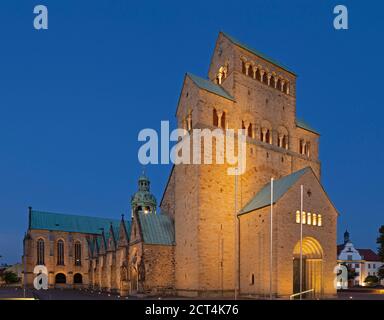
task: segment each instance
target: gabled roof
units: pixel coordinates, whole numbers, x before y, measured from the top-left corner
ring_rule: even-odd
[[[143,237],[143,242],[147,244],[172,245],[176,244],[175,243],[174,226],[173,222],[169,216],[162,214],[145,214],[141,212],[137,214],[139,221]]]
[[[275,204],[299,179],[301,177],[306,173],[312,169],[309,167],[307,167],[274,181],[273,188],[273,198]],[[247,213],[270,205],[271,203],[271,186],[268,182],[255,196],[239,213],[239,215]]]
[[[300,119],[296,119],[296,126],[301,128],[312,132],[316,134],[320,135],[320,133],[314,129],[304,121]]]
[[[370,249],[357,249],[363,260],[370,261],[380,261],[380,257],[372,250]]]
[[[103,218],[85,216],[64,214],[55,213],[32,210],[31,209],[29,229],[33,229],[57,231],[72,232],[95,234],[101,234],[103,230],[108,231],[112,222],[113,229],[118,231],[120,220]],[[127,231],[130,231],[130,221],[126,221]]]
[[[188,76],[199,88],[215,94],[232,101],[236,100],[226,91],[220,86],[214,83],[207,79],[202,78],[198,76],[194,75],[190,73],[187,73],[186,76]]]
[[[377,254],[371,249],[356,249],[363,260],[368,261],[381,261],[381,260],[378,254]],[[345,247],[346,244],[341,244],[337,245],[337,255],[338,257]]]
[[[245,50],[246,50],[253,54],[258,56],[267,61],[279,67],[292,74],[296,76],[296,74],[286,66],[281,63],[254,49],[243,43],[231,36],[223,32],[220,33],[222,34],[233,43],[238,46]]]

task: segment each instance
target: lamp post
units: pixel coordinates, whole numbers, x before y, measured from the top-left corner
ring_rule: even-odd
[[[303,240],[303,198],[303,185],[301,185],[300,190],[300,208],[301,206],[300,215],[301,213],[300,222],[300,293],[302,293],[303,289],[303,254],[302,250]],[[300,294],[300,300],[302,300],[302,294]]]
[[[275,179],[271,178],[271,196],[270,219],[270,285],[270,298],[272,301],[272,284],[273,262],[273,203],[274,199],[273,194],[273,189],[274,185],[273,184],[274,180]]]

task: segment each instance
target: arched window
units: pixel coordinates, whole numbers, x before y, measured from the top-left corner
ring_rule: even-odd
[[[246,65],[244,61],[242,61],[242,73],[245,74],[246,74]]]
[[[304,154],[304,140],[302,139],[300,139],[299,144],[299,152],[300,154]]]
[[[45,247],[44,240],[42,239],[38,239],[37,242],[37,265],[44,265],[45,263],[44,254],[45,256]]]
[[[283,146],[282,147],[288,150],[288,136],[286,135],[284,135],[283,140]]]
[[[290,94],[290,83],[288,82],[286,83],[285,92],[286,94]]]
[[[317,224],[317,214],[313,213],[312,218],[312,225],[316,226]]]
[[[247,133],[248,137],[252,138],[252,131],[253,131],[252,127],[252,123],[250,123],[248,127],[248,132]]]
[[[57,273],[59,274],[56,274],[55,279],[55,283],[58,284],[65,284],[66,282],[66,278],[65,274],[61,273]]]
[[[307,224],[310,225],[312,224],[311,218],[312,216],[310,212],[308,212],[307,215]]]
[[[317,225],[320,226],[322,226],[322,215],[320,214],[318,214],[317,220],[318,218],[317,223]]]
[[[266,132],[265,142],[270,143],[268,144],[272,144],[272,138],[270,130],[268,129]]]
[[[305,147],[305,155],[309,157],[310,155],[310,143],[308,142],[306,142]]]
[[[306,224],[306,214],[303,210],[302,215],[302,224]]]
[[[63,240],[59,240],[57,244],[57,265],[64,265],[64,242]]]
[[[74,284],[81,284],[83,283],[82,276],[80,273],[76,273],[74,276]]]
[[[227,112],[223,111],[221,119],[221,125],[222,129],[226,129],[226,113]]]
[[[300,211],[296,211],[296,223],[300,223]]]
[[[257,68],[256,75],[256,79],[260,81],[261,81],[261,75],[260,68]]]
[[[75,265],[77,266],[81,266],[81,253],[82,255],[81,248],[81,244],[78,240],[75,244]]]
[[[217,127],[219,125],[218,122],[219,119],[218,118],[217,110],[215,109],[213,109],[213,126]]]

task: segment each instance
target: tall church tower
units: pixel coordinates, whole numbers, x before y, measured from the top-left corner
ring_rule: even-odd
[[[316,176],[320,179],[320,163],[318,159],[318,142],[319,134],[308,125],[296,118],[296,74],[285,66],[236,40],[220,31],[211,61],[207,79],[186,73],[176,112],[179,128],[190,130],[195,128],[222,129],[244,129],[247,135],[246,164],[246,172],[238,178],[238,188],[235,194],[235,177],[227,174],[228,164],[175,165],[171,173],[160,207],[175,219],[175,234],[176,242],[175,257],[176,265],[175,270],[176,288],[180,294],[186,295],[233,294],[236,282],[234,276],[237,263],[235,257],[235,210],[239,211],[272,177],[276,179],[308,166],[312,168]]]

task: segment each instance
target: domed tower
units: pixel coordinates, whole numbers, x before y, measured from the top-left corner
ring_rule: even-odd
[[[156,214],[157,201],[154,195],[150,191],[150,181],[147,176],[143,173],[138,180],[138,191],[132,196],[131,201],[132,215],[136,208],[140,212],[147,214],[151,213]]]

